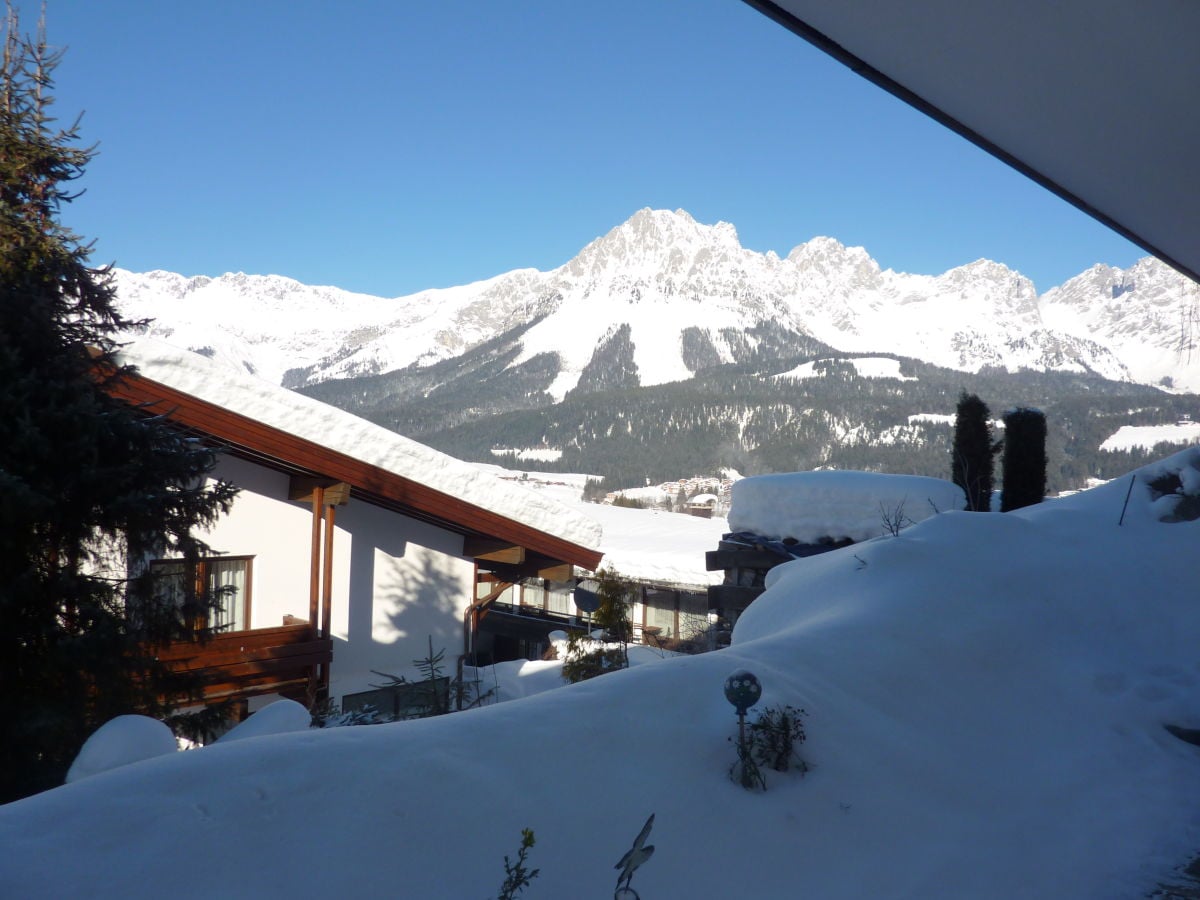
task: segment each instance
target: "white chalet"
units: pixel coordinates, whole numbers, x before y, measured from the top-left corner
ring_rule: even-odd
[[[500,614],[488,619],[489,606],[515,584],[528,596],[561,594],[579,566],[593,571],[600,565],[600,526],[582,514],[343,411],[155,341],[139,341],[124,348],[120,361],[136,366],[137,373],[121,381],[113,393],[163,416],[221,451],[215,475],[241,488],[232,510],[203,537],[220,555],[202,561],[197,571],[185,572],[179,560],[152,561],[164,578],[186,578],[236,588],[220,618],[226,630],[207,643],[174,645],[161,655],[180,667],[203,670],[207,700],[235,698],[244,710],[261,695],[276,694],[311,700],[325,697],[348,706],[368,696],[377,701],[379,672],[415,677],[413,661],[444,648],[448,674],[467,655],[520,641],[520,634],[507,634]]]

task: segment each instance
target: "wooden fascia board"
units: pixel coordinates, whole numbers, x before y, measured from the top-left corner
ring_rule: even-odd
[[[414,509],[461,532],[481,534],[517,544],[552,558],[591,570],[598,569],[603,554],[552,535],[396,474],[136,374],[128,374],[105,385],[113,396],[166,415],[173,422],[238,447],[324,477],[350,483],[365,501]]]

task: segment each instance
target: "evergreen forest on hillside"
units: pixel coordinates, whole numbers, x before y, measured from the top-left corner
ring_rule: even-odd
[[[593,359],[578,386],[557,404],[546,391],[559,370],[556,357],[546,353],[514,366],[524,325],[456,358],[426,367],[312,385],[302,391],[460,458],[540,471],[583,472],[604,477],[608,490],[735,468],[744,475],[825,467],[950,477],[951,423],[908,421],[915,414],[952,415],[963,390],[983,397],[998,420],[1010,407],[1041,408],[1047,418],[1048,491],[1082,488],[1087,478],[1113,478],[1174,448],[1102,453],[1099,445],[1122,426],[1171,424],[1186,414],[1200,419],[1200,397],[1082,374],[988,371],[970,374],[900,357],[902,378],[861,378],[847,356],[795,332],[762,333],[737,364],[714,365],[698,329],[690,348],[697,372],[690,380],[649,387],[637,386],[626,337],[618,332]],[[551,462],[498,457],[492,450],[535,448],[561,450],[561,459]],[[817,365],[821,376],[807,379],[771,378],[804,362],[832,358]]]

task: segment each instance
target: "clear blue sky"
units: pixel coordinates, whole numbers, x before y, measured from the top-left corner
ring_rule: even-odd
[[[67,222],[97,243],[93,259],[141,272],[158,268],[187,274],[270,273],[387,296],[478,280],[518,267],[554,268],[641,207],[684,208],[702,222],[731,221],[746,247],[783,253],[818,234],[865,247],[884,267],[932,275],[983,256],[1028,274],[1043,291],[1099,261],[1125,267],[1146,254],[961,139],[871,85],[737,0],[359,0],[210,0],[188,3],[154,0],[48,0],[50,42],[70,48],[56,76],[59,116],[85,111],[83,135],[101,148],[84,181],[88,193],[66,212]],[[35,25],[37,4],[20,0],[25,28]]]

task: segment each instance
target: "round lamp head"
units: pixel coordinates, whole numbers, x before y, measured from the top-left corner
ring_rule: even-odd
[[[741,716],[760,699],[762,691],[762,686],[756,676],[745,670],[738,670],[731,674],[725,681],[724,690],[726,698],[737,710]]]

